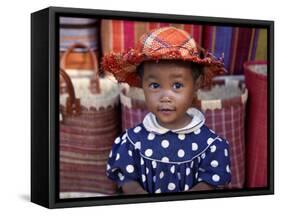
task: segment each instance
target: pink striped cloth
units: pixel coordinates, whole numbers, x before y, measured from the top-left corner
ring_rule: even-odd
[[[152,22],[139,22],[135,21],[115,20],[107,20],[105,19],[101,21],[101,35],[102,51],[103,53],[118,52],[128,51],[130,48],[134,48],[142,35],[153,29],[166,26],[173,26],[184,30],[190,33],[200,46],[202,39],[202,26],[200,25],[187,24],[183,24]]]

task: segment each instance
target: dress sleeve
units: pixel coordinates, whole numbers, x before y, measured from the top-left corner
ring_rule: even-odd
[[[138,161],[140,160],[139,155],[137,151],[131,143],[127,137],[127,133],[123,132],[120,136],[115,139],[111,152],[110,152],[107,164],[107,168],[106,172],[108,177],[117,183],[119,187],[123,185],[125,182],[132,181],[138,181],[139,177],[139,171],[140,169]]]
[[[216,138],[214,141],[205,152],[201,154],[201,161],[199,167],[198,176],[197,181],[200,182],[202,181],[207,183],[215,187],[229,183],[231,180],[230,161],[229,150],[229,146],[225,140],[221,138]]]

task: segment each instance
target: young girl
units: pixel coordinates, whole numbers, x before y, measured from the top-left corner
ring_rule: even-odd
[[[123,53],[112,53],[103,57],[103,68],[114,74],[118,81],[128,83],[132,86],[142,86],[147,107],[150,112],[146,115],[142,123],[133,128],[128,129],[115,139],[107,164],[107,174],[109,178],[117,182],[124,192],[128,194],[155,193],[179,192],[195,190],[210,190],[227,184],[231,178],[229,152],[229,146],[226,140],[220,137],[205,125],[204,115],[197,109],[191,106],[197,89],[202,86],[208,84],[213,76],[224,71],[222,62],[198,47],[192,37],[185,31],[172,27],[164,27],[150,32],[142,36],[136,49]]]

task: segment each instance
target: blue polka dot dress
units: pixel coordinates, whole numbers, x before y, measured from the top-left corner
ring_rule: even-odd
[[[144,119],[143,123],[138,124],[136,127],[128,129],[115,139],[107,164],[107,174],[109,178],[116,181],[120,187],[125,183],[131,181],[136,181],[141,185],[143,189],[150,193],[157,193],[178,192],[187,191],[200,182],[205,182],[215,187],[229,183],[231,179],[229,151],[229,146],[227,141],[217,135],[204,124],[204,118],[199,115],[199,118],[193,118],[192,125],[184,130],[175,131],[169,130],[159,130],[159,124],[152,130],[154,124],[147,124],[147,118],[154,114],[150,114]],[[195,113],[200,112],[195,109]]]

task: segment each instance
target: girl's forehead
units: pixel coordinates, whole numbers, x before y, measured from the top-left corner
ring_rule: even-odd
[[[191,72],[192,72],[190,68],[182,66],[183,65],[169,64],[148,64],[144,66],[144,77],[148,78],[152,77],[157,78],[161,78],[166,77],[173,78],[188,77],[192,75]]]

